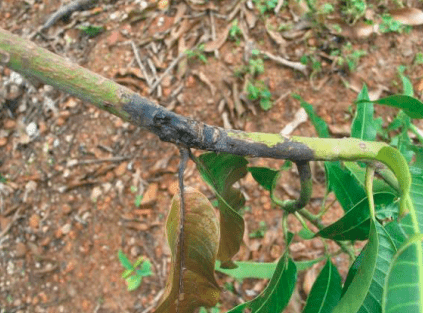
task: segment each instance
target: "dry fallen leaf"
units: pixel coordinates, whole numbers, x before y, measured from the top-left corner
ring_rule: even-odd
[[[204,45],[204,51],[207,52],[211,52],[218,49],[226,42],[230,29],[232,26],[232,24],[229,24],[220,34],[218,38],[216,40],[208,42]]]
[[[390,11],[391,16],[397,21],[401,22],[403,24],[413,26],[422,25],[423,23],[423,13],[421,10],[414,8],[400,8],[402,9],[398,9]]]

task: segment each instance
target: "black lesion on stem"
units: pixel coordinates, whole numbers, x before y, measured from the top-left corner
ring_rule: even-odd
[[[247,139],[229,137],[226,129],[218,127],[210,126],[167,110],[145,98],[141,97],[137,95],[133,95],[130,101],[123,106],[123,110],[129,114],[131,122],[154,133],[163,141],[170,142],[182,147],[189,148],[195,148],[203,150],[218,152],[224,152],[232,154],[245,156],[266,157],[278,159],[288,159],[296,162],[309,161],[314,159],[314,154],[312,150],[304,144],[287,140],[270,147],[264,143],[256,142]],[[243,133],[242,131],[230,130],[233,133]]]

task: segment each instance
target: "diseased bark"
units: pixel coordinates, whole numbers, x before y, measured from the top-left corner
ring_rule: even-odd
[[[107,78],[76,65],[67,60],[7,31],[0,29],[0,63],[28,77],[33,78],[58,89],[71,94],[140,127],[147,129],[155,134],[163,141],[170,142],[188,148],[194,148],[218,152],[225,152],[238,155],[284,159],[300,162],[315,160],[347,160],[352,161],[366,159],[377,160],[381,149],[389,147],[386,143],[370,143],[351,138],[339,139],[330,139],[299,137],[295,136],[288,138],[277,134],[251,133],[235,130],[226,130],[222,128],[208,125],[190,118],[178,115],[124,87]],[[387,164],[391,169],[393,164]]]

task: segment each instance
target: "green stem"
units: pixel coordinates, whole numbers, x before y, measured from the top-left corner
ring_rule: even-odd
[[[415,134],[417,138],[420,142],[421,143],[423,144],[423,136],[422,136],[420,131],[419,130],[414,124],[410,124],[409,129]]]
[[[369,203],[369,206],[370,218],[375,219],[375,210],[373,194],[373,181],[374,177],[375,169],[373,166],[367,165],[366,170],[365,183],[365,187]]]

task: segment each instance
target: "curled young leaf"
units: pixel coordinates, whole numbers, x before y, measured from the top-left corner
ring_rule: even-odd
[[[179,194],[173,198],[166,225],[167,238],[171,249],[171,268],[164,294],[156,313],[191,313],[201,306],[212,307],[219,301],[220,289],[214,277],[214,267],[219,246],[220,232],[218,219],[213,206],[203,194],[192,188],[186,188],[184,194],[184,210],[181,209],[181,202]],[[181,227],[181,220],[183,220],[183,227]],[[183,211],[183,219],[180,218]]]
[[[245,202],[244,197],[239,189],[231,186],[247,174],[247,161],[244,157],[223,153],[219,154],[213,153],[205,153],[199,157],[199,161],[197,167],[204,180],[212,187],[216,194],[218,201],[218,208],[220,212],[220,231],[221,235],[218,256],[222,268],[236,268],[236,265],[232,262],[232,257],[239,251],[244,232],[244,221],[242,217],[238,212],[243,206]]]

